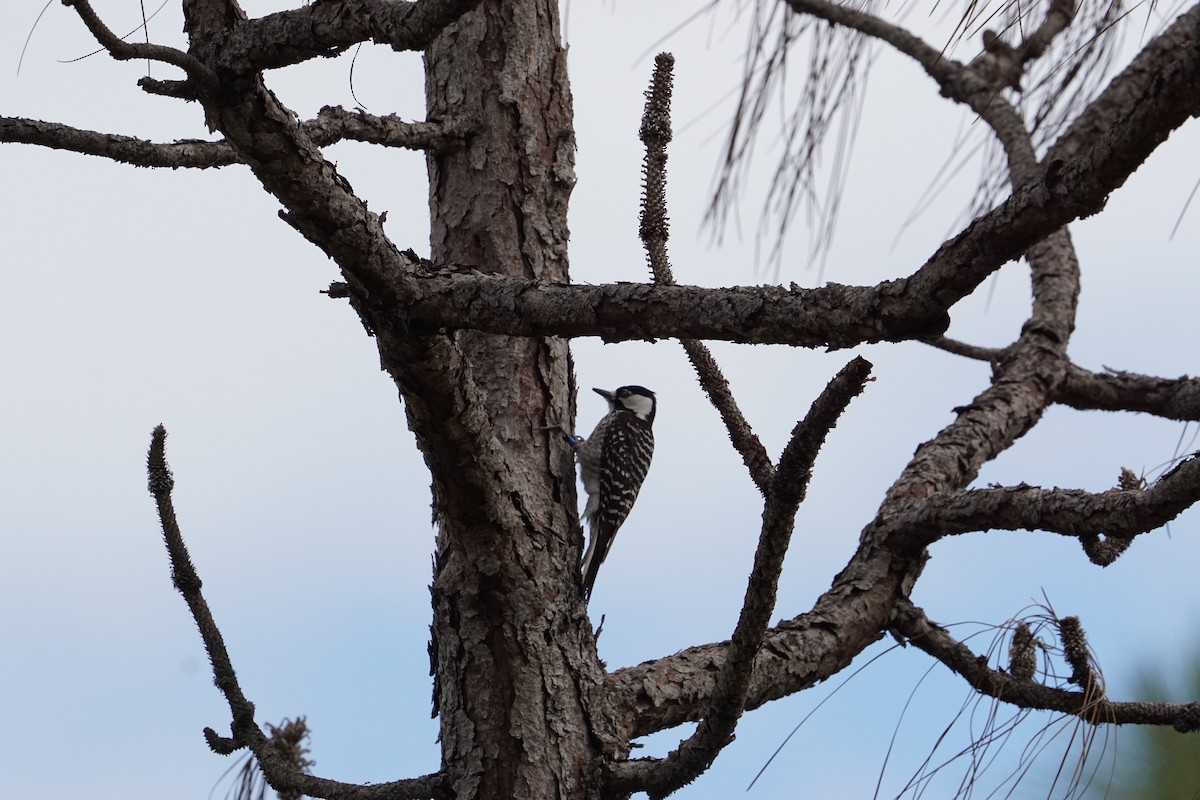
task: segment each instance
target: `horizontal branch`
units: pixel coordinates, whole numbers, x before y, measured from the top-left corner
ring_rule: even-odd
[[[407,318],[416,332],[463,328],[519,336],[599,336],[609,341],[667,338],[717,339],[738,342],[844,347],[866,342],[933,337],[948,325],[947,310],[999,268],[1068,223],[1102,210],[1108,198],[1171,132],[1200,111],[1200,15],[1187,15],[1162,36],[1180,37],[1190,32],[1195,38],[1158,63],[1158,80],[1110,126],[1109,134],[1070,161],[1054,161],[1039,180],[1031,181],[944,245],[912,276],[869,288],[829,285],[816,289],[761,287],[714,290],[677,286],[615,285],[596,287],[547,285],[489,274],[446,271],[404,276],[393,295],[403,306],[392,311]]]
[[[945,314],[926,319],[912,314],[883,288],[855,287],[831,284],[815,289],[769,286],[710,288],[693,286],[626,283],[591,285],[552,284],[485,273],[434,269],[410,276],[413,299],[403,310],[411,333],[423,334],[441,330],[468,329],[519,336],[598,336],[608,342],[673,338],[721,340],[755,344],[785,344],[808,347],[849,347],[863,342],[898,341],[936,334],[949,324]],[[333,297],[347,297],[347,285],[335,282],[327,292]]]
[[[1088,723],[1170,725],[1182,732],[1200,731],[1200,703],[1176,704],[1157,702],[1116,702],[1108,700],[1093,687],[1083,691],[1059,689],[1016,677],[988,667],[986,659],[977,655],[943,628],[929,620],[922,610],[912,605],[910,601],[901,600],[894,623],[895,629],[917,648],[932,656],[961,676],[978,692],[1024,708],[1048,710],[1076,716]]]
[[[226,166],[238,162],[232,150],[222,142],[209,142],[197,140],[183,140],[170,143],[159,143],[128,136],[86,130],[58,123],[20,118],[0,117],[0,142],[31,144],[49,148],[96,156],[140,167],[209,168]]]
[[[479,4],[479,0],[419,0],[415,2],[399,2],[395,0],[339,0],[339,2],[316,2],[298,8],[238,22],[222,41],[217,58],[219,67],[242,73],[285,67],[316,58],[337,56],[359,43],[370,42],[387,45],[397,51],[422,51],[449,25]]]
[[[1189,377],[1165,378],[1115,370],[1096,373],[1070,363],[1064,379],[1055,391],[1053,401],[1079,410],[1096,410],[1138,412],[1181,421],[1200,421],[1200,379]],[[953,354],[987,362],[998,362],[1007,355],[1007,348],[990,348],[973,345],[944,337],[938,337],[924,341],[929,345]]]
[[[1192,456],[1147,489],[1110,490],[1101,493],[1064,489],[1047,489],[1029,486],[1004,487],[935,494],[888,518],[884,524],[890,540],[900,547],[919,550],[945,536],[987,530],[1040,530],[1080,538],[1102,534],[1109,537],[1129,538],[1160,528],[1200,500],[1200,458]]]
[[[1054,399],[1058,403],[1081,410],[1097,410],[1142,412],[1165,418],[1186,421],[1200,420],[1200,379],[1183,376],[1173,379],[1162,378],[1121,371],[1096,373],[1071,365]]]
[[[348,140],[404,149],[439,152],[459,147],[471,131],[470,127],[453,122],[405,122],[398,114],[376,115],[359,110],[350,111],[338,106],[325,106],[318,113],[317,118],[301,123],[302,131],[321,147]]]
[[[102,157],[140,167],[192,168],[202,169],[223,167],[241,162],[232,148],[224,141],[181,140],[168,143],[159,143],[128,136],[86,130],[58,123],[11,117],[0,117],[0,142],[22,143]],[[418,150],[441,150],[456,146],[463,141],[466,131],[448,132],[444,126],[436,123],[405,122],[395,115],[380,116],[333,107],[324,107],[315,119],[301,123],[301,129],[316,144],[322,147],[347,140]]]

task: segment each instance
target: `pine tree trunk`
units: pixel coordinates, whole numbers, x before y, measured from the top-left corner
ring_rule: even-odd
[[[470,419],[464,442],[435,429],[437,412],[409,411],[434,476],[434,513],[439,526],[434,580],[431,654],[444,763],[458,798],[588,797],[588,770],[598,751],[586,710],[590,693],[602,680],[590,626],[577,589],[578,535],[574,462],[560,436],[539,429],[555,421],[571,427],[574,387],[569,349],[565,340],[498,336],[465,331],[448,334],[455,406],[448,416]],[[429,155],[431,256],[435,263],[552,281],[567,281],[567,204],[574,182],[572,108],[556,3],[521,0],[486,2],[443,33],[425,54],[428,118],[468,124],[473,131],[464,149]],[[490,483],[469,479],[478,465],[454,463],[483,451],[493,474]]]

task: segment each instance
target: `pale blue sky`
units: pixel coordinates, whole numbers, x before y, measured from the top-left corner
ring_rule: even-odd
[[[226,731],[229,718],[184,603],[173,590],[143,471],[152,426],[166,424],[180,521],[245,689],[264,722],[308,714],[317,774],[348,781],[384,781],[437,769],[426,649],[431,542],[427,476],[372,344],[349,308],[318,293],[337,275],[332,263],[275,217],[277,206],[240,166],[210,172],[145,170],[33,147],[2,145],[4,290],[0,295],[0,682],[0,754],[8,794],[28,800],[203,798],[232,761],[209,753],[199,731],[207,725]],[[692,7],[657,2],[571,5],[568,31],[579,149],[572,217],[572,277],[578,282],[638,281],[646,276],[637,228],[641,152],[636,133],[654,52],[670,48],[678,59],[674,140],[671,151],[672,258],[679,281],[709,285],[757,283],[752,235],[760,198],[751,193],[740,209],[747,235],[714,247],[699,226],[740,68],[743,34],[727,14],[658,42]],[[659,392],[658,452],[640,501],[603,569],[591,609],[607,616],[600,652],[613,669],[728,636],[735,621],[760,522],[757,495],[675,343],[605,345],[588,339],[573,345],[581,387],[645,384]],[[936,621],[1000,623],[1046,593],[1060,614],[1080,614],[1115,695],[1123,698],[1137,665],[1190,652],[1200,588],[1194,577],[1200,543],[1189,512],[1103,571],[1087,563],[1075,542],[1047,534],[990,533],[939,543],[914,596]],[[1070,351],[1079,364],[1173,376],[1200,370],[1182,332],[1197,298],[1195,209],[1172,241],[1169,232],[1200,172],[1196,125],[1178,132],[1113,198],[1101,217],[1072,226],[1085,274],[1078,329]],[[829,438],[800,516],[775,618],[804,612],[850,556],[860,530],[909,456],[987,383],[988,367],[913,344],[857,348],[876,365],[874,381]],[[906,61],[882,51],[871,82],[840,226],[824,279],[863,284],[911,273],[953,227],[972,190],[972,169],[891,247],[900,226],[970,116],[938,97],[935,85]],[[115,64],[103,56],[61,64],[96,48],[71,11],[53,3],[34,34],[19,78],[15,64],[41,1],[0,4],[0,112],[162,140],[207,137],[199,107],[143,94],[135,85],[146,64]],[[932,662],[913,650],[890,652],[844,688],[794,738],[751,797],[869,797],[905,701]],[[1172,456],[1182,425],[1131,416],[1054,409],[1036,430],[985,470],[978,481],[1108,489],[1123,466],[1147,472]],[[718,344],[713,348],[772,455],[829,377],[854,354]],[[423,156],[346,142],[329,153],[373,210],[389,210],[388,229],[399,246],[428,250]],[[677,796],[689,800],[739,794],[779,742],[830,690],[821,687],[749,714],[711,772]],[[969,694],[964,684],[936,666],[909,710],[884,780],[884,795],[898,791]],[[955,309],[954,336],[999,346],[1015,337],[1028,305],[1027,271],[1015,263]],[[354,67],[354,93],[372,112],[422,116],[420,57],[366,47]],[[281,99],[306,118],[324,104],[351,105],[348,56],[268,75]],[[814,286],[803,226],[796,227],[780,278]],[[95,0],[96,9],[121,33],[140,20],[134,0]],[[150,23],[155,40],[177,43],[182,22],[174,2]],[[584,391],[578,417],[585,428],[602,413],[602,400]],[[674,744],[676,732],[657,737],[646,751]],[[776,150],[768,138],[759,151],[765,168]]]

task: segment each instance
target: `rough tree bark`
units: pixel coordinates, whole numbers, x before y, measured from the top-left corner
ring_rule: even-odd
[[[1046,708],[1096,721],[1200,727],[1200,706],[1116,702],[1095,694],[1079,620],[1060,620],[1057,631],[1076,689],[1040,683],[1030,672],[1030,630],[1014,636],[1011,666],[976,657],[908,600],[931,545],[943,537],[992,528],[1032,528],[1077,537],[1086,557],[1101,565],[1200,498],[1200,467],[1190,458],[1151,487],[1129,485],[1101,494],[1023,486],[969,490],[981,467],[1038,424],[1049,405],[1141,411],[1174,419],[1198,419],[1194,381],[1082,371],[1066,356],[1079,297],[1079,265],[1065,224],[1095,212],[1169,134],[1200,111],[1200,4],[1147,44],[1139,58],[1083,109],[1056,142],[1041,144],[1007,94],[1071,23],[1078,8],[1054,0],[1021,42],[985,37],[985,53],[966,65],[875,16],[824,0],[790,0],[772,8],[881,40],[921,64],[947,98],[971,108],[996,136],[1012,191],[908,275],[874,286],[700,288],[675,285],[665,254],[666,218],[661,196],[669,128],[670,60],[660,56],[645,120],[647,191],[643,229],[655,281],[645,285],[573,286],[568,265],[567,206],[574,183],[573,112],[557,4],[549,0],[326,0],[253,20],[232,0],[183,0],[188,50],[126,42],[111,34],[86,0],[66,0],[114,59],[152,58],[183,70],[184,80],[141,80],[146,92],[200,102],[220,142],[157,144],[34,120],[0,118],[0,141],[31,143],[147,166],[206,167],[243,163],[282,205],[284,220],[336,262],[344,278],[328,291],[348,299],[378,346],[431,475],[437,534],[430,652],[442,755],[439,773],[384,785],[358,786],[313,777],[278,757],[243,695],[175,523],[162,429],[155,432],[149,467],[177,583],[199,624],[232,716],[230,736],[206,732],[215,751],[250,748],[276,790],[319,797],[588,798],[670,794],[703,772],[728,742],[743,711],[805,689],[839,672],[870,644],[891,633],[948,665],[978,691],[1026,708]],[[554,427],[574,428],[575,386],[567,337],[680,338],[765,500],[761,536],[742,614],[732,637],[609,674],[600,661],[576,572],[581,548],[573,455]],[[858,550],[811,610],[767,628],[792,523],[824,436],[869,379],[870,364],[856,358],[833,378],[772,464],[699,338],[841,347],[884,340],[925,342],[993,365],[992,385],[956,411],[956,420],[919,448],[861,534]],[[266,87],[263,71],[346,50],[363,40],[424,52],[428,119],[419,124],[329,108],[303,123]],[[426,151],[429,177],[430,259],[399,249],[320,147],[347,138]],[[1016,341],[994,352],[941,338],[953,306],[1007,261],[1024,255],[1032,272],[1033,300],[1028,320]],[[629,760],[632,739],[688,721],[702,723],[668,758]]]
[[[466,330],[443,337],[442,346],[454,353],[452,370],[435,360],[415,369],[402,346],[393,351],[388,341],[409,339],[402,330],[380,338],[384,362],[408,398],[409,418],[434,476],[434,512],[439,528],[433,593],[432,647],[445,770],[457,797],[582,797],[588,766],[599,753],[589,717],[589,696],[602,678],[588,619],[578,601],[575,572],[580,543],[575,520],[575,474],[572,456],[561,437],[545,430],[552,410],[573,408],[571,362],[566,340],[490,334]],[[574,137],[570,90],[556,4],[505,1],[485,4],[446,29],[425,52],[428,119],[452,120],[470,113],[474,131],[462,148],[428,156],[432,261],[486,273],[545,282],[569,281],[567,205],[574,182]],[[477,481],[463,480],[480,451],[488,452],[495,468]],[[463,416],[478,419],[476,432],[451,438],[446,435]],[[448,401],[431,408],[427,400],[429,383],[444,385]]]

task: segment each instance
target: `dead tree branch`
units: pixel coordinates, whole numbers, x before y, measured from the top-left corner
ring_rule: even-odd
[[[668,257],[669,221],[665,194],[667,181],[667,147],[672,137],[670,108],[674,59],[668,52],[657,55],[651,87],[646,93],[646,103],[639,135],[645,147],[643,170],[644,180],[640,232],[654,284],[676,285]],[[721,417],[734,448],[741,456],[755,484],[764,495],[768,492],[774,473],[774,467],[764,447],[742,412],[723,373],[708,347],[698,339],[685,338],[680,341],[697,375],[700,384]]]
[[[193,168],[202,169],[223,167],[243,162],[225,141],[185,140],[167,143],[157,143],[133,137],[85,130],[62,124],[21,118],[0,117],[0,142],[24,143],[100,157],[141,167]],[[435,123],[402,121],[397,115],[380,116],[348,111],[339,107],[324,107],[316,118],[301,123],[301,129],[319,148],[346,140],[417,150],[440,151],[461,145],[466,131],[449,131],[446,126]]]
[[[1200,457],[1187,459],[1155,483],[1144,489],[1109,490],[1101,493],[1064,489],[1046,489],[1028,486],[1003,487],[934,494],[891,516],[881,532],[895,543],[906,542],[905,547],[923,548],[946,536],[989,530],[1038,530],[1084,539],[1098,535],[1127,539],[1158,529],[1200,500]]]
[[[893,628],[914,646],[932,656],[965,679],[973,688],[981,693],[1023,708],[1048,710],[1076,716],[1089,723],[1169,725],[1182,732],[1200,731],[1200,703],[1177,704],[1156,702],[1113,702],[1095,692],[1058,689],[1018,678],[989,667],[985,658],[978,656],[943,628],[927,618],[922,610],[905,599],[899,603]]]
[[[190,559],[175,513],[172,496],[174,480],[165,457],[166,429],[161,424],[154,429],[147,461],[148,487],[156,503],[171,566],[172,582],[183,597],[197,625],[212,666],[215,684],[225,697],[232,715],[232,738],[221,737],[210,728],[205,728],[205,736],[212,750],[226,755],[244,747],[254,754],[268,783],[278,792],[295,792],[328,800],[411,800],[449,797],[448,788],[442,775],[432,774],[418,778],[368,786],[344,783],[310,775],[300,770],[284,756],[254,720],[255,708],[242,691],[221,633],[203,596],[201,580]]]
[[[90,0],[61,0],[65,6],[73,7],[90,32],[116,61],[139,59],[157,61],[175,66],[183,70],[193,83],[212,89],[217,83],[216,74],[205,64],[189,54],[173,48],[155,44],[126,42],[109,29],[91,7]]]
[[[216,57],[216,66],[240,73],[252,73],[294,65],[316,58],[333,57],[364,41],[390,46],[395,51],[422,51],[443,30],[479,4],[479,0],[419,0],[412,2],[385,0],[353,0],[334,3],[316,2],[298,8],[240,21],[230,29]]]
[[[804,419],[797,423],[781,456],[767,495],[760,537],[739,620],[724,655],[708,709],[694,733],[666,758],[639,760],[615,764],[607,786],[616,794],[643,790],[654,800],[666,797],[691,782],[709,768],[719,753],[732,741],[735,728],[746,707],[746,697],[775,603],[779,579],[794,527],[795,515],[805,496],[814,463],[825,438],[847,406],[865,387],[872,366],[862,358],[855,358],[834,377],[813,404]]]
[[[1186,421],[1200,420],[1200,379],[1185,376],[1169,379],[1115,370],[1097,373],[1072,365],[1055,396],[1056,402],[1081,410],[1098,410],[1140,412],[1165,418]]]

